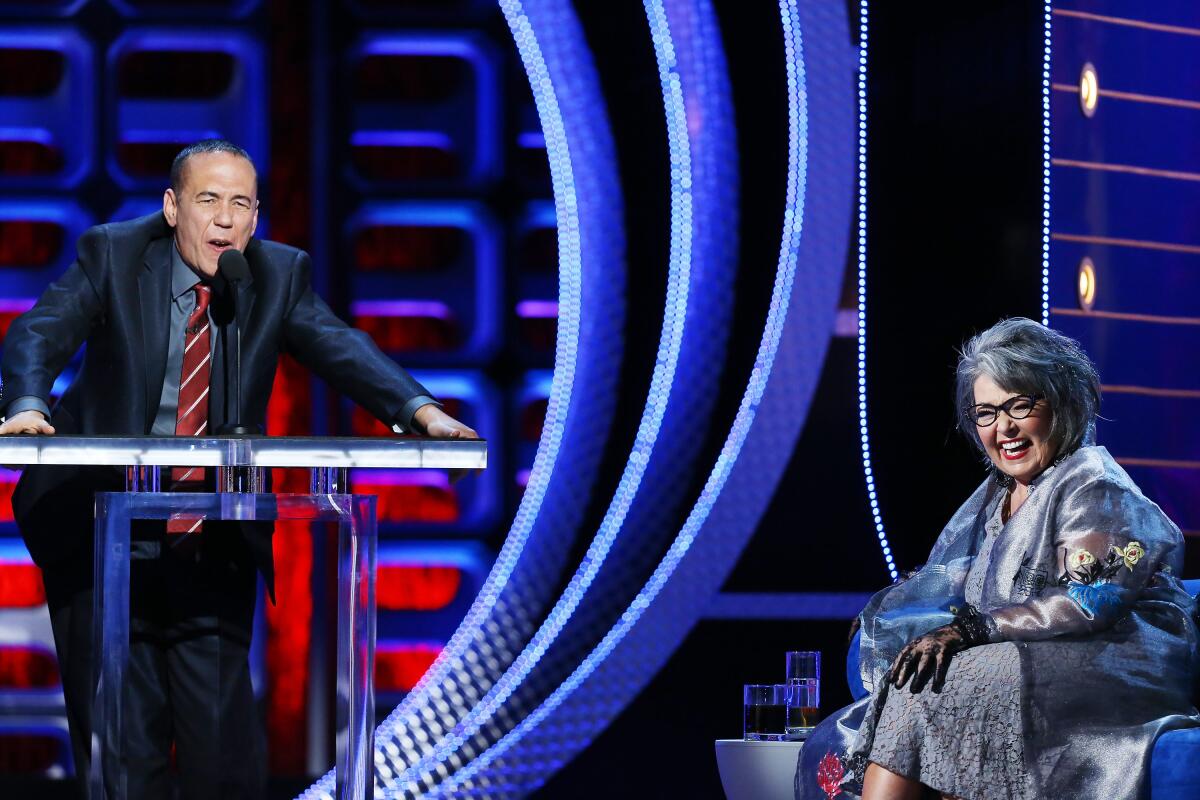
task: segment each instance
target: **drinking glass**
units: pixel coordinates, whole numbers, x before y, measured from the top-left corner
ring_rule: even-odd
[[[789,740],[805,740],[820,719],[820,669],[821,653],[816,651],[790,651],[786,655],[787,692],[785,696],[785,733]]]
[[[786,684],[771,684],[767,685],[744,685],[744,739],[748,741],[785,741],[786,700],[787,690]]]

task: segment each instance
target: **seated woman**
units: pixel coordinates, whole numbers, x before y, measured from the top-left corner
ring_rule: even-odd
[[[1074,341],[1028,319],[1005,320],[967,343],[956,371],[960,429],[982,452],[992,473],[947,523],[924,566],[908,579],[876,594],[861,614],[861,674],[870,696],[826,719],[803,746],[796,776],[796,798],[917,798],[929,795],[962,798],[1134,798],[1147,796],[1150,753],[1157,736],[1168,729],[1200,725],[1190,695],[1197,644],[1193,599],[1182,588],[1183,540],[1180,531],[1093,439],[1101,389],[1095,369]]]

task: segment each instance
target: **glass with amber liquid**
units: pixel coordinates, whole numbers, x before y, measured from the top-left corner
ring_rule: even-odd
[[[744,685],[744,739],[748,741],[781,741],[785,740],[787,686],[783,684],[771,685]]]
[[[786,654],[787,679],[785,699],[785,732],[787,740],[805,740],[820,720],[820,653],[813,651],[793,651]]]

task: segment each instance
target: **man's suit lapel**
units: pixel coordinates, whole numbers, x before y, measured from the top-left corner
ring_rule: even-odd
[[[138,282],[142,320],[142,329],[145,361],[146,431],[150,428],[157,413],[165,374],[170,331],[171,273],[171,254],[172,238],[159,238],[151,242],[145,251],[144,268],[140,273]]]

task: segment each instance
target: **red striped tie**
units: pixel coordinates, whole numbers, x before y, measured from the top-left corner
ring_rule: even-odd
[[[211,299],[211,288],[198,282],[194,287],[196,294],[196,306],[187,321],[184,344],[184,351],[178,396],[176,436],[198,436],[207,434],[211,360],[210,324],[206,313]],[[205,470],[201,467],[176,467],[171,470],[172,490],[195,490],[203,485]],[[202,519],[170,519],[167,526],[167,533],[186,533],[199,532]]]

